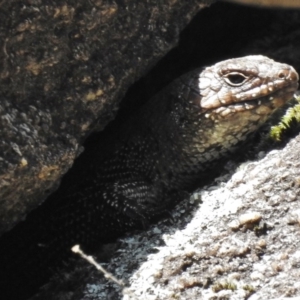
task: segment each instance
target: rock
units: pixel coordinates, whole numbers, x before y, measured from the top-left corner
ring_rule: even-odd
[[[256,223],[260,221],[262,217],[260,213],[258,212],[249,212],[245,214],[244,214],[239,217],[239,221],[241,225],[252,224],[252,223]]]
[[[83,262],[77,263],[77,267],[59,273],[45,289],[34,299],[75,299],[121,299],[125,294],[124,299],[168,299],[172,296],[182,299],[217,299],[236,296],[235,299],[246,299],[252,294],[253,299],[266,299],[284,296],[288,297],[300,295],[298,282],[299,246],[298,215],[289,214],[289,210],[298,211],[299,183],[298,153],[300,138],[298,137],[282,150],[273,152],[265,158],[261,155],[259,160],[245,165],[231,180],[229,175],[225,174],[214,181],[213,187],[209,186],[194,195],[191,201],[182,203],[173,212],[174,222],[171,226],[169,221],[161,222],[150,230],[137,234],[129,233],[129,238],[122,239],[107,249],[118,248],[110,262],[104,265],[112,274],[126,282],[128,288],[125,290],[108,281],[92,267]],[[179,75],[173,64],[180,59],[181,73],[196,65],[207,65],[222,59],[248,54],[263,54],[295,66],[299,72],[300,66],[299,50],[300,20],[299,12],[262,10],[220,3],[216,3],[208,9],[202,10],[194,19],[182,35],[178,48],[172,51],[143,80],[137,83],[138,92],[129,92],[123,103],[131,103],[130,98],[134,93],[138,100],[143,102],[145,93],[154,93],[153,85],[158,77],[160,82],[156,87],[162,86],[161,79],[166,82]],[[238,217],[250,211],[259,212],[262,216],[262,221],[249,227],[239,226]],[[263,275],[254,281],[249,277],[255,271]],[[217,293],[212,290],[213,285],[225,288]],[[104,124],[98,123],[94,128],[102,128]],[[28,164],[28,160],[21,160],[22,165]],[[200,205],[195,199],[200,199],[204,202]],[[113,251],[109,249],[106,254],[111,255]]]
[[[0,233],[8,229],[44,200],[48,194],[56,188],[63,174],[71,167],[74,160],[82,150],[83,140],[93,131],[103,129],[108,122],[114,118],[120,102],[130,84],[152,67],[161,57],[177,43],[179,33],[200,8],[206,7],[211,1],[182,0],[137,2],[128,0],[116,1],[85,1],[52,1],[31,0],[27,1],[1,1],[0,6],[0,38],[1,42],[0,61],[0,129]]]
[[[231,299],[270,299],[285,296],[298,298],[300,294],[299,278],[300,240],[299,223],[288,224],[284,221],[290,212],[299,211],[299,201],[285,197],[284,191],[287,187],[300,198],[300,158],[299,154],[300,134],[283,149],[270,152],[265,158],[247,163],[242,170],[232,176],[228,175],[224,185],[224,175],[218,188],[212,191],[207,187],[201,190],[202,204],[198,205],[183,203],[173,211],[175,222],[172,226],[166,220],[146,231],[120,240],[119,249],[109,263],[104,267],[118,278],[128,283],[125,290],[106,279],[93,268],[81,266],[81,272],[89,270],[89,276],[81,297],[75,296],[67,299],[101,299],[100,295],[110,295],[114,289],[114,299],[169,299],[175,295],[179,299],[221,299],[224,293],[229,294]],[[257,226],[261,228],[242,228],[234,231],[228,230],[226,225],[229,221],[238,219],[239,215],[254,210],[259,211],[263,218]],[[194,209],[194,214],[186,213],[184,219],[181,213],[182,207],[188,205]],[[272,207],[269,203],[279,192],[280,198],[277,207]],[[244,183],[248,186],[243,198],[240,197],[239,188],[244,189]],[[238,207],[237,211],[231,209],[232,204]],[[244,179],[237,183],[236,177]],[[265,182],[270,184],[266,189]],[[158,227],[164,234],[159,233]],[[252,174],[259,174],[258,178]]]

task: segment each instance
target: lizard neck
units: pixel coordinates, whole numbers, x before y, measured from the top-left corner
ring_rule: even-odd
[[[147,105],[146,109],[147,113],[155,117],[148,118],[151,131],[158,145],[158,154],[156,162],[156,167],[160,176],[159,180],[163,181],[170,188],[186,189],[197,180],[199,174],[205,174],[206,169],[211,169],[213,164],[218,163],[218,160],[227,156],[235,151],[238,146],[263,124],[275,108],[271,108],[260,113],[260,107],[253,109],[238,111],[228,115],[223,116],[218,111],[201,109],[196,103],[201,102],[202,95],[199,87],[199,83],[201,71],[198,69],[187,74],[175,81],[168,87],[169,91],[164,91],[163,95],[159,94]]]

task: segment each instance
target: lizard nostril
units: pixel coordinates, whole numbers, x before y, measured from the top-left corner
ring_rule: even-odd
[[[278,72],[278,78],[284,80],[284,79],[287,80],[297,81],[298,79],[298,75],[296,71],[291,67],[292,68],[287,68],[283,69]]]
[[[281,70],[278,75],[278,76],[280,79],[284,79],[289,76],[290,71],[285,69],[286,70]]]

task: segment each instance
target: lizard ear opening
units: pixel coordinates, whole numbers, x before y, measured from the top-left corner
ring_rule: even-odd
[[[234,87],[243,85],[247,80],[250,77],[245,76],[245,74],[237,72],[232,72],[228,74],[224,77],[225,82],[231,86],[235,86]]]

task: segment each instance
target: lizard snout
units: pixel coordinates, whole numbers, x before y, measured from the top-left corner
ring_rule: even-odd
[[[299,80],[299,76],[295,69],[291,66],[285,66],[287,67],[280,70],[279,70],[277,75],[278,77],[278,79],[283,79],[291,81],[297,81]]]

